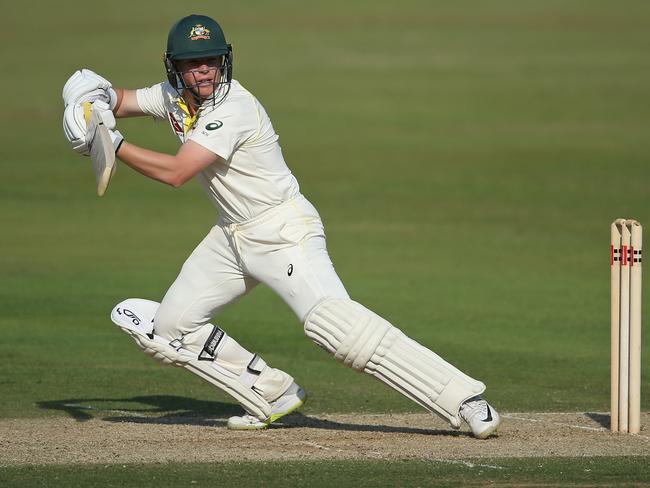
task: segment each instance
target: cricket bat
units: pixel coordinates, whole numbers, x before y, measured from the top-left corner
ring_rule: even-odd
[[[90,102],[83,102],[84,116],[88,127],[93,121],[96,133],[92,139],[92,144],[90,148],[90,155],[95,173],[97,188],[97,193],[99,197],[103,196],[116,169],[115,158],[115,150],[108,130],[102,121],[100,113],[93,110]]]

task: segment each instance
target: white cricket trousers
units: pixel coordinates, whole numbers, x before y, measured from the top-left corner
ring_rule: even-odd
[[[324,299],[333,297],[350,298],[336,273],[327,251],[323,224],[314,206],[301,194],[251,220],[240,224],[216,224],[185,262],[177,278],[165,295],[155,317],[154,326],[156,334],[170,340],[183,337],[183,345],[189,349],[200,351],[213,328],[209,321],[227,305],[245,294],[261,282],[273,289],[291,308],[302,323],[311,309]]]

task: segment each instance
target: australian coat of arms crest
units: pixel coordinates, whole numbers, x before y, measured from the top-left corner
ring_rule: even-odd
[[[188,37],[192,40],[206,39],[210,39],[210,30],[206,27],[200,24],[196,24],[198,25],[193,26],[190,32]]]

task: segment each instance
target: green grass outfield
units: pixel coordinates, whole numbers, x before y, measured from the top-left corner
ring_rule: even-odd
[[[400,461],[396,462],[374,461],[358,462],[254,463],[125,465],[31,467],[11,468],[0,472],[0,481],[4,487],[50,487],[53,480],[57,486],[74,487],[148,487],[163,488],[215,486],[241,487],[262,486],[269,488],[293,486],[328,487],[334,486],[368,488],[414,486],[421,487],[509,486],[580,487],[602,486],[623,487],[646,486],[650,481],[647,468],[635,458],[576,458],[554,459],[541,458],[535,459],[465,461],[461,463],[450,463],[426,461]],[[251,472],[257,472],[256,485],[251,485]]]
[[[177,399],[165,408],[201,415],[206,401],[230,401],[185,372],[152,364],[108,319],[112,305],[129,296],[160,299],[190,251],[215,221],[216,214],[194,181],[177,191],[143,178],[122,165],[106,197],[97,199],[90,162],[69,151],[61,131],[61,87],[75,68],[90,67],[120,86],[137,87],[163,80],[162,54],[169,25],[180,16],[199,10],[218,18],[235,50],[235,76],[260,99],[273,119],[288,163],[325,221],[330,254],[351,295],[488,386],[487,397],[502,411],[609,411],[609,223],[620,216],[637,218],[650,229],[649,50],[650,3],[642,1],[436,1],[220,2],[172,3],[115,1],[99,15],[77,0],[64,4],[42,4],[34,14],[28,2],[8,10],[2,33],[4,115],[0,122],[0,334],[0,418],[67,415],[61,404],[96,400],[123,408],[142,395],[166,395]],[[376,382],[341,367],[304,337],[301,326],[281,300],[261,286],[216,319],[223,328],[273,365],[290,371],[312,394],[305,413],[417,411],[416,407]],[[172,152],[177,145],[167,125],[131,119],[118,125],[129,142]],[[358,469],[351,465],[304,464],[304,475]],[[604,460],[604,464],[624,482],[625,460]],[[437,467],[456,484],[462,467]],[[650,363],[644,359],[642,389],[650,391]],[[118,467],[106,469],[106,478],[122,485]],[[2,476],[29,476],[29,468],[10,468]],[[47,477],[69,475],[66,467],[43,470]],[[398,464],[418,477],[424,464]],[[84,468],[78,481],[99,474],[101,468]],[[551,460],[580,472],[581,462]],[[641,409],[650,409],[650,395],[644,394]],[[522,460],[521,481],[531,473]]]

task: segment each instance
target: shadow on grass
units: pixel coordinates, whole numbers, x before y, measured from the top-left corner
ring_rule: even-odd
[[[236,405],[213,401],[198,400],[184,397],[165,395],[154,395],[150,396],[138,396],[130,398],[76,398],[37,402],[39,408],[64,411],[77,421],[86,421],[99,416],[105,420],[110,420],[113,414],[119,414],[124,421],[142,420],[163,423],[175,423],[166,421],[166,419],[180,418],[195,419],[199,424],[201,419],[225,417],[241,414],[241,408]]]
[[[43,401],[36,403],[40,408],[65,412],[76,420],[82,422],[97,418],[107,422],[167,425],[194,425],[210,427],[225,427],[228,417],[242,414],[242,409],[238,405],[212,401],[197,400],[185,397],[159,395],[155,396],[138,396],[130,398],[74,398],[61,400]],[[273,430],[284,428],[307,428],[356,432],[373,432],[460,437],[469,436],[468,432],[448,430],[395,426],[345,423],[306,415],[298,412],[290,414],[269,427]]]

